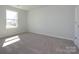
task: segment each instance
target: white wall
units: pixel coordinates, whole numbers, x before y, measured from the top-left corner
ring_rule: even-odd
[[[18,9],[8,6],[0,6],[0,38],[7,36],[13,35],[19,33],[28,31],[27,30],[27,22],[26,24],[27,16],[27,11],[22,10]],[[19,12],[18,13],[18,26],[19,24],[18,28],[10,29],[6,29],[6,9],[10,9],[11,10]]]
[[[76,37],[74,40],[74,42],[77,46],[79,49],[79,6],[76,6],[75,11],[75,32],[74,36]]]
[[[32,10],[29,11],[28,18],[28,25],[29,31],[34,33],[43,34],[56,37],[63,38],[71,40],[73,40],[74,36],[74,20],[75,10],[75,6],[48,6],[46,7],[40,8]]]

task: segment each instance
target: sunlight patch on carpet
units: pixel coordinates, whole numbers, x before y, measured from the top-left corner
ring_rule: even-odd
[[[16,42],[20,41],[20,40],[19,36],[14,36],[6,39],[5,40],[2,46],[3,47],[7,46]]]

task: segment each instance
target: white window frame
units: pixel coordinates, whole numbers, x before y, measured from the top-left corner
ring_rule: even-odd
[[[12,10],[6,9],[6,29],[17,28],[18,26],[18,12]],[[17,26],[10,25],[8,22],[8,20],[7,15],[8,17],[7,13],[8,11],[16,13],[15,25]]]

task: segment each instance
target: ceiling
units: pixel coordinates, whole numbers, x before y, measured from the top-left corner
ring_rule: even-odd
[[[47,5],[10,5],[10,6],[21,9],[26,10],[31,10],[42,7],[45,7]]]

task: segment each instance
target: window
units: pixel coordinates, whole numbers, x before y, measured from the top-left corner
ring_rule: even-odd
[[[18,24],[17,25],[18,17],[18,13],[14,11],[8,10],[6,10],[6,28],[17,28]]]

